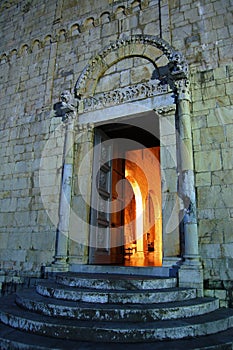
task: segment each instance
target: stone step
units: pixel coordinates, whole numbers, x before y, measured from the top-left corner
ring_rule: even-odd
[[[100,274],[113,274],[141,276],[152,276],[169,277],[173,277],[177,276],[177,271],[178,267],[176,264],[178,259],[175,259],[173,264],[177,266],[173,268],[170,265],[166,267],[164,266],[160,267],[148,266],[131,266],[97,265],[88,265],[76,264],[70,265],[70,271],[77,273]]]
[[[182,350],[186,349],[191,350],[232,350],[233,346],[233,328],[213,335],[204,336],[197,338],[158,342],[136,343],[117,343],[117,344],[87,342],[77,341],[73,341],[65,339],[60,339],[47,337],[21,331],[12,328],[2,324],[0,328],[0,346],[1,350],[68,350],[110,350],[119,350],[123,345],[125,350]]]
[[[189,288],[174,288],[158,289],[136,290],[116,290],[102,289],[101,291],[96,289],[90,289],[71,287],[63,285],[61,286],[55,283],[51,282],[47,282],[43,283],[39,283],[36,287],[36,291],[41,295],[58,299],[78,301],[93,303],[101,303],[124,304],[129,303],[133,304],[138,303],[146,304],[151,303],[163,303],[167,302],[187,300],[196,298],[196,290]]]
[[[131,323],[129,322],[117,322],[111,323],[107,322],[85,321],[60,319],[38,314],[25,310],[22,313],[22,309],[13,304],[15,296],[11,296],[0,299],[0,320],[5,324],[17,329],[40,335],[44,335],[55,338],[82,341],[105,342],[120,342],[125,343],[132,342],[153,342],[158,340],[181,339],[202,336],[212,334],[226,330],[233,327],[233,309],[219,309],[208,314],[190,318],[166,321],[142,322]]]
[[[21,307],[25,309],[43,314],[48,316],[59,317],[81,320],[104,321],[109,321],[148,322],[159,320],[164,320],[191,317],[208,313],[218,309],[219,305],[218,299],[210,298],[200,298],[176,302],[156,304],[135,304],[131,305],[127,304],[95,304],[95,305],[88,303],[67,301],[63,300],[57,300],[53,298],[46,298],[32,291],[28,290],[17,294],[16,299],[16,303]]]
[[[157,289],[172,288],[177,286],[177,278],[146,276],[135,276],[124,274],[104,274],[76,273],[66,273],[57,275],[56,279],[57,283],[69,286],[86,288],[97,289],[108,289],[112,290],[116,289],[121,290],[138,290]]]

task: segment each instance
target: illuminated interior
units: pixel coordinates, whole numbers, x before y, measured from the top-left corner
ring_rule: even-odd
[[[116,160],[113,165],[115,177],[118,178],[117,174],[121,173],[124,179],[123,200],[125,203],[122,215],[121,224],[123,228],[123,263],[126,266],[162,266],[162,212],[161,189],[160,158],[160,149],[159,120],[153,112],[143,113],[143,117],[131,118],[128,124],[123,124],[115,123],[102,125],[101,129],[113,143],[113,154]],[[116,178],[113,182],[112,192],[116,193]],[[121,164],[121,171],[116,167],[117,163]],[[125,143],[122,140],[130,140]],[[118,264],[122,264],[120,260]]]
[[[128,181],[130,185],[126,186],[125,191],[126,202],[129,202],[124,211],[124,217],[125,265],[134,266],[162,266],[162,225],[161,202],[161,181],[159,161],[159,147],[148,148],[126,152],[125,173],[125,177]]]

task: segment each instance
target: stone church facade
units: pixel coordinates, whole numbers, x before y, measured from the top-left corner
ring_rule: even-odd
[[[106,267],[125,268],[151,268],[157,275],[178,274],[179,286],[198,288],[198,294],[219,297],[222,306],[232,306],[233,280],[233,233],[232,228],[233,212],[232,189],[233,185],[232,118],[233,65],[232,60],[232,5],[230,1],[153,0],[49,1],[10,1],[1,2],[1,27],[2,33],[0,59],[1,97],[0,241],[1,285],[3,291],[7,284],[23,283],[28,278],[40,277],[45,273],[61,271],[79,271],[86,266],[98,267],[98,271],[105,271]]]

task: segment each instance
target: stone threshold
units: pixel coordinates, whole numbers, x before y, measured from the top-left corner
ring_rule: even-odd
[[[177,268],[169,267],[163,267],[145,266],[147,267],[141,266],[130,266],[96,265],[84,265],[74,264],[70,266],[69,270],[70,272],[85,273],[89,273],[93,274],[97,273],[122,274],[142,276],[165,277],[176,277],[177,275]]]

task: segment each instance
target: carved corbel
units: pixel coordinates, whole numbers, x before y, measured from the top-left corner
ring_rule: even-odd
[[[163,115],[175,113],[176,109],[176,105],[174,103],[173,105],[160,107],[154,109],[154,111],[160,115]]]
[[[184,57],[181,53],[177,51],[173,51],[170,55],[170,64],[169,62],[170,67],[170,71],[172,76],[176,79],[188,78],[188,65]]]
[[[61,117],[63,122],[74,119],[76,117],[77,113],[77,101],[75,106],[75,101],[71,94],[67,89],[60,94],[60,99],[61,101],[54,104],[53,108],[55,112],[55,116],[57,117]]]

